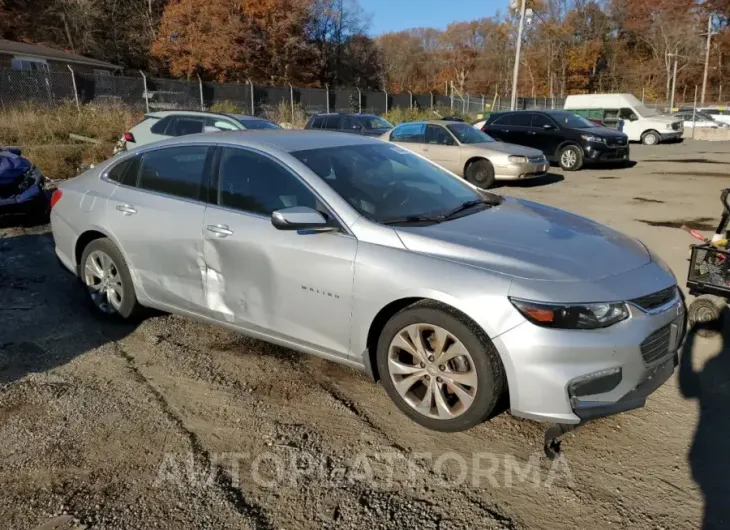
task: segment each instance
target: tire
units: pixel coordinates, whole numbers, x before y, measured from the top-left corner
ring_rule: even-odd
[[[446,432],[454,432],[468,429],[486,420],[494,410],[506,386],[504,371],[498,353],[485,333],[462,315],[452,309],[430,301],[424,301],[412,305],[395,314],[383,328],[377,344],[376,360],[382,383],[389,396],[400,410],[415,422],[429,429]],[[423,357],[413,355],[401,346],[413,349],[414,341],[408,342],[404,337],[421,337]],[[440,354],[451,356],[442,364],[438,362],[439,342],[447,347]],[[460,395],[454,390],[456,381],[450,377],[459,378]],[[429,337],[437,342],[435,346],[429,342]],[[465,351],[467,355],[456,355]]]
[[[473,162],[468,165],[465,172],[466,180],[473,185],[483,189],[487,189],[493,187],[495,183],[495,174],[493,165],[487,159],[481,159]]]
[[[583,152],[581,148],[575,145],[568,145],[561,149],[558,156],[558,161],[561,168],[566,171],[576,171],[581,169],[584,161]]]
[[[649,130],[642,134],[641,139],[642,144],[649,145],[655,145],[660,143],[661,137],[658,132],[653,130]]]
[[[713,336],[717,334],[721,331],[723,323],[721,319],[723,310],[727,305],[726,301],[720,297],[712,295],[701,295],[692,302],[687,311],[687,317],[689,329],[695,329],[696,334],[705,338]]]
[[[90,242],[83,251],[79,266],[79,275],[89,293],[88,299],[98,314],[115,319],[131,319],[139,314],[141,307],[137,300],[130,272],[126,263],[121,253],[111,240],[103,237]],[[102,276],[105,271],[109,272],[107,283],[108,288],[105,292],[89,287],[91,281],[95,285],[104,281]],[[116,294],[107,294],[112,290]],[[110,263],[108,268],[103,265]],[[104,257],[110,261],[107,263]]]

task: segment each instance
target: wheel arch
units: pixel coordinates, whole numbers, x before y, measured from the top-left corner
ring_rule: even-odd
[[[653,128],[648,128],[644,130],[643,130],[640,135],[640,141],[644,142],[643,141],[643,139],[647,134],[651,133],[654,133],[658,138],[657,144],[661,142],[661,135],[657,129]]]
[[[556,160],[559,159],[559,155],[562,150],[563,149],[568,146],[573,146],[578,147],[583,155],[585,154],[583,147],[575,140],[570,139],[564,141],[559,144],[555,152],[554,156]]]
[[[489,163],[494,167],[494,164],[486,157],[482,155],[474,155],[469,158],[464,165],[463,170],[463,178],[466,178],[466,173],[470,165],[478,161],[483,160],[487,161]]]
[[[446,312],[466,320],[473,329],[481,331],[487,339],[491,340],[487,331],[481,326],[466,312],[445,301],[426,296],[414,296],[396,299],[390,302],[379,310],[371,322],[367,333],[366,348],[362,355],[362,360],[366,370],[376,383],[380,378],[376,358],[378,341],[383,329],[389,320],[396,314],[406,308],[417,303],[425,303],[434,308],[440,309]],[[500,365],[504,374],[504,363],[498,350],[497,351]],[[508,381],[505,377],[505,391],[508,391]]]

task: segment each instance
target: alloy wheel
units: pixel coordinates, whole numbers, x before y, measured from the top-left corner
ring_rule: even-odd
[[[575,152],[571,149],[566,149],[561,155],[561,162],[564,167],[571,168],[576,164],[577,160],[577,156]]]
[[[109,314],[119,311],[123,300],[123,291],[122,278],[119,269],[110,256],[101,250],[95,250],[87,256],[84,268],[84,281],[94,304],[103,312]]]
[[[472,357],[462,342],[446,329],[430,324],[418,323],[407,326],[399,331],[391,341],[388,351],[388,366],[389,376],[400,397],[414,410],[427,417],[443,420],[453,419],[467,411],[474,401],[477,392],[478,378]]]

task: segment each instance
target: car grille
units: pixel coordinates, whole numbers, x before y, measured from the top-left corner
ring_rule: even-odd
[[[611,139],[607,139],[607,145],[610,146],[625,146],[629,143],[628,142],[627,138],[615,138]]]
[[[630,300],[631,303],[646,311],[650,311],[666,304],[676,298],[676,288],[673,286],[663,290],[638,298]]]
[[[545,161],[545,157],[543,155],[539,155],[537,156],[532,156],[528,157],[529,162],[536,163],[541,163]]]
[[[641,351],[643,360],[647,364],[652,364],[669,353],[669,347],[671,339],[671,323],[655,331],[646,338],[641,344]]]

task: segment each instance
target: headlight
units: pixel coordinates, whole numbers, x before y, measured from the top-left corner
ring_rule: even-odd
[[[508,155],[508,160],[513,163],[525,163],[527,162],[527,158],[523,156],[510,155],[509,157]]]
[[[673,130],[673,124],[668,124],[667,123],[666,128],[671,130],[672,128]]]
[[[606,143],[606,142],[605,138],[597,136],[591,135],[581,135],[581,138],[586,141],[590,142],[599,143]]]
[[[510,298],[511,302],[524,317],[537,326],[564,329],[594,329],[608,327],[629,317],[629,312],[625,303],[561,304],[542,303]]]

